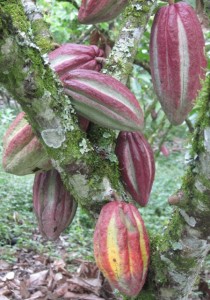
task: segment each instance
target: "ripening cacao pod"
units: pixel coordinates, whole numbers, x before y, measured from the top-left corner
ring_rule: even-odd
[[[64,90],[66,94],[72,96],[72,104],[74,105],[76,112],[94,123],[108,128],[129,131],[137,131],[142,129],[144,120],[143,113],[139,104],[135,97],[126,86],[116,79],[108,75],[102,74],[95,71],[92,71],[80,69],[81,70],[74,70],[68,73],[63,80]]]
[[[155,165],[153,152],[151,147],[143,135],[143,134],[135,132],[120,132],[117,139],[115,152],[118,158],[119,163],[119,167],[122,179],[125,188],[136,202],[137,202],[142,206],[146,206],[148,202],[154,179],[155,173]]]
[[[81,23],[88,24],[93,24],[111,20],[117,17],[122,11],[126,6],[128,4],[128,0],[82,0],[82,2],[81,6],[79,10],[78,18]]]
[[[94,254],[97,265],[106,278],[109,280],[110,284],[121,292],[129,296],[134,296],[138,294],[144,285],[147,273],[149,262],[149,240],[143,220],[138,210],[132,204],[128,204],[124,202],[114,201],[104,205],[98,219],[94,233]]]
[[[33,188],[33,204],[35,213],[38,221],[39,229],[42,235],[46,238],[50,240],[56,240],[59,236],[67,227],[72,221],[76,212],[77,207],[77,203],[70,194],[65,188],[60,176],[57,170],[53,169],[46,172],[40,172],[35,175],[34,183]]]
[[[86,69],[91,70],[100,71],[102,67],[101,61],[104,56],[104,52],[95,45],[83,45],[67,43],[62,45],[58,48],[48,54],[50,64],[56,73],[60,76],[71,70],[76,69]]]
[[[150,50],[150,55],[151,71],[154,88],[164,111],[170,122],[175,125],[181,124],[185,119],[187,115],[191,110],[197,94],[201,87],[200,79],[204,79],[205,75],[206,61],[204,51],[204,39],[201,26],[195,12],[191,6],[183,2],[180,2],[160,8],[155,17],[151,31]]]
[[[33,132],[31,127],[25,118],[25,112],[20,112],[7,130],[3,139],[3,158],[2,162],[4,170],[9,173],[16,175],[23,175],[32,174],[40,170],[49,170],[52,166],[50,161],[45,150]]]

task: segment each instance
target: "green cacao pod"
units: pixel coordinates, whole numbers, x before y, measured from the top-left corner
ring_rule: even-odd
[[[109,280],[110,284],[121,292],[129,296],[134,296],[138,294],[144,285],[147,273],[149,262],[149,240],[144,223],[138,210],[132,204],[128,204],[124,202],[114,201],[103,206],[97,222],[94,234],[94,254],[97,265],[106,278]]]
[[[49,240],[56,240],[59,236],[67,227],[72,221],[76,212],[77,208],[77,203],[74,199],[72,195],[66,190],[59,174],[57,170],[53,169],[46,172],[38,172],[35,176],[33,188],[33,204],[35,213],[38,221],[39,229],[42,235]]]
[[[47,170],[52,168],[51,163],[44,148],[37,138],[33,132],[31,127],[25,118],[25,112],[20,112],[7,130],[3,139],[3,160],[2,162],[5,172],[11,173],[15,175],[23,175],[32,174],[40,170]]]
[[[195,12],[191,6],[183,2],[168,5],[159,9],[155,17],[151,31],[150,52],[150,61],[152,78],[155,90],[164,111],[170,122],[175,125],[179,125],[184,121],[191,110],[201,85],[200,80],[204,79],[207,62],[204,53],[204,39],[201,26]]]

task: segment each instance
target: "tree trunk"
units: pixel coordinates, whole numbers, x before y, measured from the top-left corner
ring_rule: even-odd
[[[94,126],[90,135],[90,139],[79,129],[74,111],[70,99],[63,94],[62,87],[50,68],[45,58],[45,54],[54,47],[46,25],[32,0],[0,0],[0,83],[21,105],[23,110],[27,113],[28,119],[51,159],[55,168],[59,171],[66,186],[81,206],[87,210],[89,214],[96,218],[103,204],[110,200],[117,195],[123,198],[125,191],[119,179],[119,174],[116,163],[108,157],[114,156],[113,147],[116,137],[116,132]],[[151,264],[146,285],[137,299],[187,299],[204,260],[209,249],[210,207],[209,201],[210,189],[210,173],[209,169],[210,157],[210,125],[209,117],[210,109],[209,105],[210,95],[210,77],[208,77],[198,103],[200,110],[198,119],[192,139],[188,169],[183,180],[182,188],[177,197],[179,201],[166,231],[162,234],[151,237]],[[143,33],[147,20],[153,9],[155,1],[133,0],[126,12],[124,26],[107,63],[105,71],[125,83],[131,70],[140,39]],[[105,160],[95,149],[100,146],[102,140],[109,150],[108,155]]]

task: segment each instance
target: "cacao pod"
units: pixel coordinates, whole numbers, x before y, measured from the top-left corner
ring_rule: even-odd
[[[160,151],[165,157],[168,157],[170,155],[170,151],[169,150],[164,143],[162,146],[161,144]]]
[[[82,0],[82,2],[81,6],[79,10],[78,18],[81,23],[87,24],[91,24],[98,23],[111,20],[117,17],[122,11],[126,6],[128,4],[128,0]]]
[[[80,69],[81,70],[74,70],[70,72],[63,78],[64,90],[66,94],[72,96],[72,104],[74,105],[76,112],[94,123],[108,128],[129,131],[136,131],[142,129],[144,120],[141,108],[137,100],[127,87],[116,79],[108,75],[102,74],[95,71],[92,71]]]
[[[81,116],[78,116],[78,121],[80,129],[84,131],[85,132],[86,132],[88,128],[90,123],[89,120],[88,120],[85,118]]]
[[[154,179],[155,173],[155,165],[153,152],[151,147],[143,135],[143,134],[135,132],[120,132],[117,139],[115,152],[118,158],[119,163],[119,167],[122,179],[125,188],[136,202],[137,202],[142,206],[146,206],[148,202]]]
[[[3,159],[2,161],[5,172],[11,173],[15,175],[23,175],[32,174],[40,170],[47,170],[51,168],[51,163],[44,148],[37,138],[33,132],[31,127],[25,118],[25,112],[20,112],[7,130],[3,139]]]
[[[114,201],[104,205],[98,219],[94,233],[94,254],[97,265],[106,278],[109,280],[110,284],[121,292],[129,296],[134,296],[138,294],[144,285],[147,273],[149,262],[149,240],[143,220],[138,210],[132,204],[128,204],[124,202]]]
[[[95,45],[83,45],[67,43],[62,45],[58,48],[48,54],[50,64],[56,73],[60,76],[71,70],[80,68],[85,69],[99,71],[102,69],[101,58],[104,57],[104,52]]]
[[[42,235],[46,238],[50,240],[56,240],[59,236],[67,227],[72,221],[76,212],[77,207],[77,203],[70,194],[65,188],[60,176],[57,170],[53,169],[46,172],[40,172],[35,175],[34,183],[33,188],[33,204],[35,213],[38,221],[39,229]]]
[[[193,107],[194,101],[201,86],[200,80],[205,78],[206,61],[204,53],[204,38],[200,24],[195,12],[191,6],[183,2],[178,3],[173,4],[160,8],[155,17],[151,31],[150,52],[151,71],[154,88],[164,111],[170,122],[175,125],[181,124]]]

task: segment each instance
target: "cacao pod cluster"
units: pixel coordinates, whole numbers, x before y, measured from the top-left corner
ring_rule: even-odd
[[[143,113],[138,101],[128,88],[119,81],[111,76],[100,73],[102,65],[101,63],[104,56],[104,52],[96,46],[91,45],[89,46],[70,44],[64,44],[47,55],[52,68],[58,75],[63,84],[65,93],[70,96],[75,109],[78,115],[84,119],[88,120],[101,126],[117,130],[132,131],[138,131],[142,129],[144,121]]]
[[[138,101],[128,88],[119,81],[111,76],[100,73],[104,56],[104,52],[96,46],[79,45],[66,43],[48,54],[51,67],[58,75],[63,85],[65,93],[71,97],[73,105],[78,115],[78,121],[82,130],[86,131],[90,122],[112,129],[120,131],[116,143],[115,152],[118,158],[121,177],[126,191],[136,203],[142,206],[147,205],[155,175],[155,169],[154,156],[151,147],[142,133],[144,122],[143,113]],[[152,28],[150,46],[150,57],[152,78],[155,90],[165,113],[172,124],[177,125],[182,123],[192,108],[198,92],[201,87],[200,80],[205,77],[206,60],[204,54],[204,40],[199,22],[193,9],[187,3],[179,2],[161,8],[156,14]],[[49,157],[28,123],[23,111],[15,119],[5,134],[3,142],[3,166],[5,171],[17,175],[23,175],[35,173],[33,192],[33,204],[40,231],[43,236],[51,240],[57,239],[62,231],[72,222],[77,209],[77,204],[73,197],[65,188],[58,172],[53,168]],[[94,233],[94,253],[97,265],[112,286],[128,296],[136,296],[140,291],[145,283],[149,262],[149,238],[142,218],[137,208],[132,204],[125,203],[117,196],[115,200],[108,203],[102,209]],[[129,0],[83,0],[79,12],[79,22],[86,24],[92,24],[116,18],[128,4]]]
[[[119,161],[119,166],[123,183],[126,190],[135,201],[142,206],[145,206],[148,202],[155,174],[155,168],[153,152],[148,142],[140,131],[143,127],[143,113],[138,102],[129,89],[113,77],[99,73],[99,68],[87,68],[81,64],[76,68],[68,62],[75,62],[67,58],[70,47],[65,46],[64,50],[55,49],[54,55],[49,55],[51,64],[55,58],[56,63],[51,65],[59,76],[63,84],[65,93],[70,96],[75,109],[79,116],[107,128],[120,130],[116,145],[115,151]],[[138,294],[142,288],[146,279],[149,261],[149,239],[143,221],[137,208],[134,205],[118,200],[108,204],[103,207],[96,225],[94,236],[94,252],[96,263],[100,270],[113,286],[123,293],[129,296],[134,296]],[[65,59],[62,57],[66,50]],[[100,53],[98,50],[94,53]]]
[[[45,150],[32,130],[32,128],[26,120],[25,112],[20,112],[11,124],[5,134],[3,140],[3,158],[2,163],[5,171],[12,174],[21,176],[36,173],[35,176],[33,190],[33,204],[35,213],[37,217],[40,233],[46,238],[50,240],[56,240],[60,234],[73,220],[77,207],[77,203],[69,192],[65,188],[61,180],[59,173],[53,168],[50,160]]]

